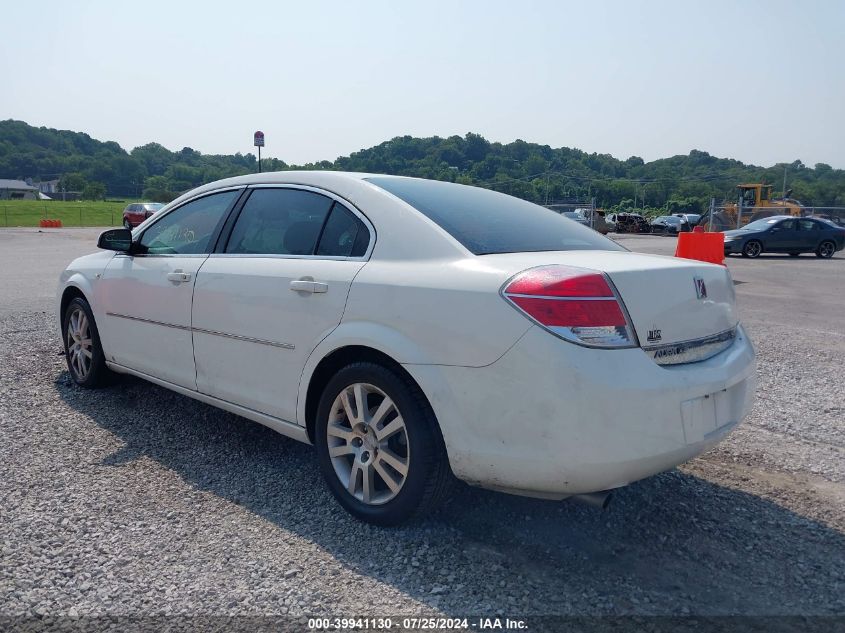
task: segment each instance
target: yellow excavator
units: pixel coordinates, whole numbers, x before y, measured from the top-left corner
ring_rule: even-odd
[[[758,219],[775,215],[790,215],[798,217],[802,215],[802,206],[800,202],[789,197],[792,193],[792,189],[785,191],[786,195],[782,198],[773,199],[772,194],[773,185],[759,183],[738,184],[739,194],[738,201],[729,203],[715,209],[711,224],[709,211],[704,214],[699,222],[699,226],[704,226],[706,230],[721,231],[738,228]],[[738,220],[739,199],[742,207]]]

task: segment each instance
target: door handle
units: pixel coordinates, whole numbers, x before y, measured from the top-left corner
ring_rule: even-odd
[[[166,276],[168,280],[173,282],[182,283],[190,281],[191,277],[191,273],[186,273],[180,270],[175,271],[167,274]]]
[[[294,280],[290,282],[290,289],[297,292],[316,293],[326,293],[328,289],[328,284],[320,282],[299,279],[301,280]]]

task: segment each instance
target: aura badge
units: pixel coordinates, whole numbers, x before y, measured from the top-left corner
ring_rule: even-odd
[[[698,277],[694,277],[694,283],[697,299],[702,300],[707,299],[707,289],[703,278]]]

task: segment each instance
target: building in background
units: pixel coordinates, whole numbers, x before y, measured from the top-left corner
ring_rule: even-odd
[[[21,199],[39,199],[39,191],[38,187],[32,186],[21,180],[16,180],[0,179],[0,200]]]

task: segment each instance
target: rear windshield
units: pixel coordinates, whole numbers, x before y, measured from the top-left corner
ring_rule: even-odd
[[[621,251],[625,249],[591,229],[545,208],[523,200],[485,189],[445,182],[399,177],[370,177],[368,181],[401,199],[432,220],[475,255],[502,253],[545,251],[592,250]]]

